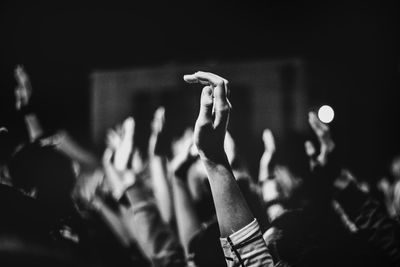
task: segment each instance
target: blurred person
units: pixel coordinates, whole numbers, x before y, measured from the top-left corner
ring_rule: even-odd
[[[105,202],[97,202],[98,209],[109,219],[116,216],[116,225],[109,224],[117,233],[124,242],[129,246],[137,245],[140,250],[147,259],[151,262],[153,266],[184,266],[186,263],[182,249],[169,225],[162,216],[162,207],[156,205],[156,197],[146,187],[143,180],[139,176],[140,170],[135,169],[136,165],[129,162],[133,149],[134,120],[130,118],[124,122],[120,146],[114,148],[108,147],[104,153],[103,162],[106,183],[114,200],[117,202],[114,211],[110,211]],[[156,113],[155,120],[162,119],[162,114]],[[155,149],[156,144],[152,143],[149,147]],[[162,123],[160,120],[153,123]],[[162,125],[157,125],[160,129]]]
[[[293,175],[287,166],[276,163],[274,161],[276,146],[274,138],[271,130],[265,129],[262,137],[264,145],[264,152],[260,160],[259,169],[259,176],[258,180],[261,185],[261,192],[267,211],[269,221],[272,221],[283,213],[287,208],[285,202],[293,196],[293,191],[297,189],[301,184],[301,180]]]
[[[287,210],[273,221],[271,230],[266,237],[267,242],[271,242],[275,245],[277,253],[281,261],[293,266],[397,266],[399,258],[399,224],[390,219],[374,200],[369,196],[367,191],[362,189],[359,182],[347,172],[343,172],[339,157],[335,152],[335,146],[329,132],[329,127],[318,120],[314,113],[310,113],[309,118],[310,125],[317,136],[321,146],[326,146],[320,149],[320,154],[316,154],[318,150],[312,145],[306,143],[306,150],[311,162],[310,166],[312,171],[307,181],[314,184],[308,191],[311,196],[312,205],[307,206],[300,210]]]
[[[43,147],[37,144],[32,144],[23,147],[14,155],[8,165],[8,170],[13,186],[0,185],[1,211],[2,215],[0,231],[2,262],[6,267],[8,264],[22,266],[34,264],[55,264],[64,266],[78,266],[88,262],[87,255],[80,254],[80,246],[85,238],[82,222],[76,211],[71,197],[71,193],[75,180],[71,162],[68,158],[51,147]],[[12,246],[7,249],[8,244]],[[23,254],[25,258],[21,260]],[[13,246],[10,244],[18,244]]]
[[[98,166],[98,162],[95,156],[90,152],[81,146],[69,135],[67,131],[61,130],[56,132],[55,134],[49,135],[44,131],[31,103],[31,99],[33,94],[33,89],[29,75],[22,65],[17,65],[14,71],[15,80],[18,82],[14,90],[15,100],[15,109],[23,116],[27,131],[28,132],[29,142],[34,142],[38,140],[44,144],[51,144],[75,161],[84,169],[93,169]]]
[[[390,165],[390,172],[389,177],[385,177],[379,180],[377,184],[377,188],[383,196],[383,200],[387,210],[391,217],[395,218],[400,219],[400,156],[395,156]]]

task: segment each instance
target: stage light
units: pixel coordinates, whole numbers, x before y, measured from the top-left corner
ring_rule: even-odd
[[[318,118],[324,123],[329,123],[333,121],[334,117],[334,110],[328,105],[324,105],[320,107],[318,111]]]

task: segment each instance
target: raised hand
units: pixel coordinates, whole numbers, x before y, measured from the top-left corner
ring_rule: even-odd
[[[272,132],[268,129],[265,129],[262,137],[264,145],[264,152],[261,158],[260,163],[259,177],[259,181],[262,182],[266,180],[271,177],[270,172],[270,163],[274,154],[276,149],[275,142]]]
[[[117,132],[117,131],[113,129],[109,129],[107,133],[106,142],[106,146],[114,150],[118,149],[121,144],[121,140],[122,141],[120,136]]]
[[[32,93],[32,88],[29,77],[23,66],[19,65],[15,68],[14,74],[17,82],[17,85],[14,92],[15,92],[16,101],[15,106],[16,104],[16,109],[19,110],[23,107],[27,106],[29,103]]]
[[[120,132],[120,143],[118,147],[114,150],[115,153],[114,158],[114,162],[115,168],[119,171],[123,171],[125,170],[128,163],[129,158],[133,148],[133,139],[135,127],[135,122],[133,118],[129,116],[124,122],[122,126],[122,130]]]
[[[228,266],[238,266],[244,262],[256,262],[261,266],[272,266],[273,262],[265,243],[262,238],[259,226],[247,204],[235,179],[224,148],[224,143],[231,107],[228,98],[228,81],[223,78],[211,73],[201,72],[196,72],[195,74],[183,76],[185,81],[191,83],[199,83],[205,85],[202,91],[201,97],[199,114],[195,125],[194,136],[194,142],[198,149],[200,157],[205,168],[210,185],[218,222],[224,252],[226,259],[237,257],[234,253],[236,247],[241,247],[248,246],[252,248],[257,247],[264,253],[249,253],[239,262],[227,260]],[[240,230],[244,238],[240,239],[241,241],[236,244],[232,241],[232,234]],[[248,229],[253,226],[255,227],[253,232],[258,234],[253,236],[249,234]]]
[[[103,155],[103,167],[105,175],[104,184],[104,191],[110,194],[114,199],[119,200],[127,189],[135,182],[135,176],[133,171],[129,169],[125,168],[124,170],[117,170],[115,166],[111,160],[113,155],[113,151],[107,147]]]
[[[334,150],[335,146],[333,139],[331,137],[329,126],[323,123],[319,120],[317,116],[314,112],[310,112],[308,120],[310,125],[317,137],[320,144],[320,152],[318,156],[314,160],[314,164],[326,165],[329,153],[330,153]],[[306,150],[307,155],[314,157],[316,151],[311,142],[307,141],[305,144]]]
[[[173,212],[172,193],[168,177],[166,151],[163,151],[163,147],[165,148],[160,140],[161,139],[165,124],[165,110],[163,107],[159,107],[155,112],[151,127],[152,130],[149,141],[148,153],[149,157],[149,169],[151,176],[153,193],[162,218],[167,223],[172,223],[173,219]]]
[[[149,146],[148,150],[149,156],[153,156],[162,154],[162,150],[160,147],[160,136],[162,133],[164,129],[165,123],[165,111],[164,107],[159,107],[155,112],[151,126],[151,130],[152,129],[149,141]]]
[[[309,158],[313,158],[315,156],[316,152],[316,150],[312,142],[308,140],[306,140],[304,146],[305,144],[305,148],[306,154]]]
[[[135,174],[133,170],[128,168],[128,162],[133,149],[133,140],[135,125],[134,118],[130,117],[124,121],[121,130],[114,131],[110,129],[107,139],[108,146],[103,155],[103,166],[105,174],[105,189],[116,199],[120,199],[129,186],[135,182]],[[111,161],[114,156],[114,162]]]
[[[174,157],[170,164],[170,168],[175,177],[182,180],[186,181],[188,171],[191,165],[195,162],[198,157],[198,153],[196,148],[193,142],[193,133],[192,129],[187,129],[181,138],[178,139],[173,145]]]
[[[221,162],[221,160],[226,160],[226,155],[224,149],[224,141],[230,113],[231,105],[227,97],[228,95],[228,81],[220,76],[206,72],[197,72],[193,74],[184,76],[184,80],[189,83],[199,83],[205,86],[202,91],[201,97],[200,110],[195,126],[194,135],[194,142],[199,152],[200,157],[216,162]]]

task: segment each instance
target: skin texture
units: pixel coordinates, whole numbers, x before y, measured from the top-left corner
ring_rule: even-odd
[[[224,140],[229,119],[231,105],[227,97],[229,93],[227,80],[214,74],[205,72],[197,72],[191,75],[185,75],[184,80],[189,83],[198,83],[205,85],[202,91],[200,103],[200,111],[195,125],[194,136],[194,142],[199,152],[200,157],[207,171],[216,210],[221,236],[226,237],[242,228],[251,222],[254,218],[236,182],[224,149]]]

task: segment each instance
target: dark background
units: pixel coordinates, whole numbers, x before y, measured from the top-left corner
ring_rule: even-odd
[[[400,152],[399,127],[400,106],[398,102],[399,78],[398,8],[396,2],[374,2],[318,3],[278,1],[230,1],[216,3],[212,1],[159,2],[141,1],[101,3],[97,1],[2,1],[0,5],[1,109],[3,113],[11,112],[13,103],[7,100],[12,94],[14,64],[23,63],[31,75],[35,92],[35,104],[46,127],[55,129],[61,126],[68,129],[79,142],[89,145],[89,75],[92,70],[131,68],[137,66],[154,66],[171,62],[184,63],[212,60],[231,61],[296,57],[304,59],[307,67],[307,87],[311,107],[325,102],[335,107],[336,115],[334,130],[335,138],[342,149],[345,161],[354,168],[355,172],[370,178],[382,174],[385,165],[392,156]]]

